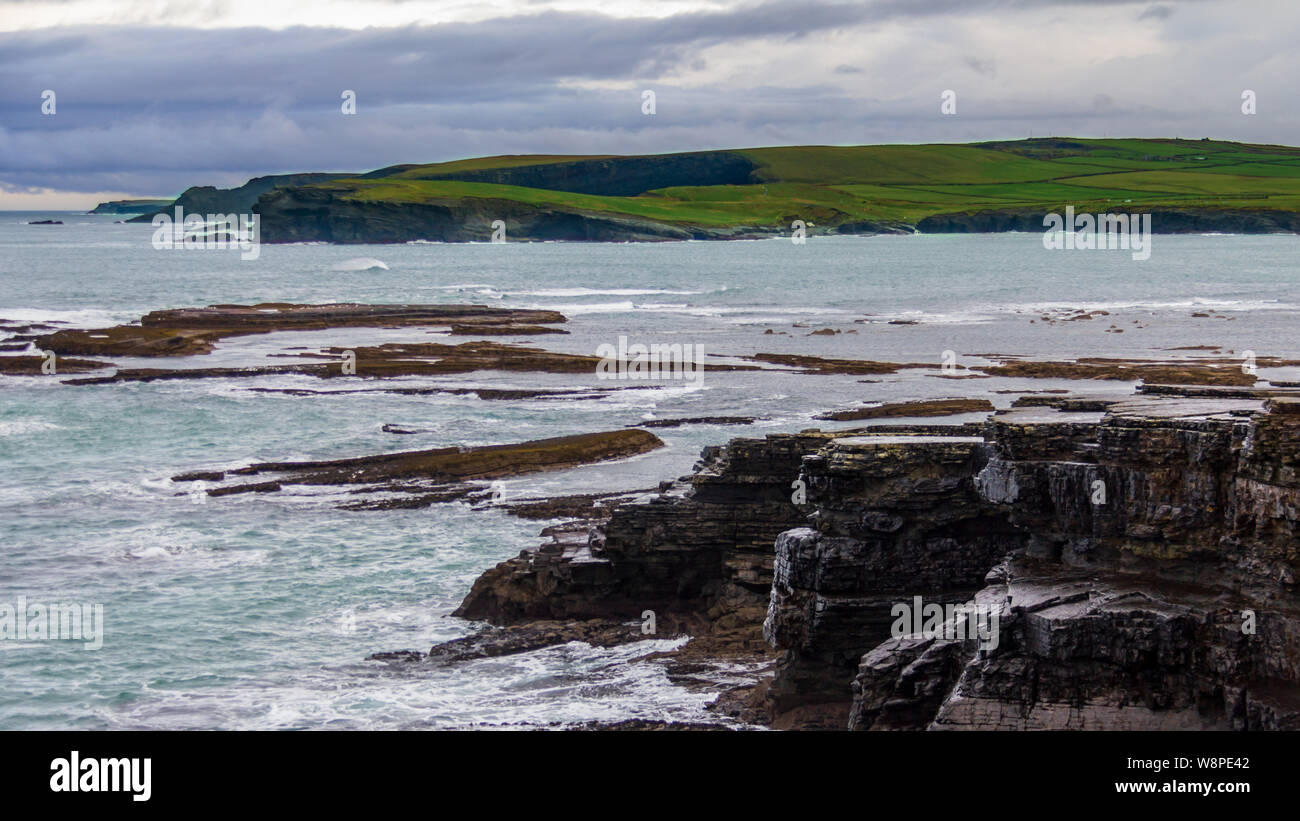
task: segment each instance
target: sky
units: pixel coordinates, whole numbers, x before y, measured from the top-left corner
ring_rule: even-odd
[[[1294,0],[863,0],[560,0],[311,0],[0,0],[0,209],[86,209],[108,199],[175,196],[191,185],[233,186],[259,175],[308,171],[366,171],[390,165],[518,153],[629,154],[777,145],[954,142],[1046,136],[1198,137],[1300,145],[1300,4]],[[355,92],[355,114],[343,114],[344,91]],[[1255,114],[1243,113],[1242,94],[1254,91]],[[943,92],[952,91],[956,113],[942,113]],[[654,114],[642,113],[645,91],[654,91]]]

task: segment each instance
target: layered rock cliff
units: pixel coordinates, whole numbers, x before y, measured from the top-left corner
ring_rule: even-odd
[[[994,416],[984,434],[987,462],[972,476],[979,503],[1013,529],[1005,558],[993,565],[972,603],[998,617],[993,641],[955,640],[941,634],[893,635],[860,657],[847,725],[855,729],[1061,729],[1292,728],[1300,726],[1300,616],[1295,607],[1296,523],[1300,489],[1294,469],[1300,420],[1295,400],[1166,399],[1117,401],[1103,414],[1019,410]],[[949,592],[920,573],[908,580],[903,593],[939,601]],[[817,568],[839,565],[840,559],[823,550],[813,558]],[[958,550],[965,557],[982,554],[979,540],[964,540]],[[776,586],[769,621],[784,613]],[[878,575],[855,592],[875,592]],[[844,505],[839,494],[830,493],[825,506]],[[835,442],[829,451],[851,449],[851,443]],[[811,638],[844,627],[834,622]]]
[[[1101,399],[999,412],[983,425],[890,426],[740,439],[706,452],[696,471],[646,500],[616,508],[610,519],[552,530],[553,541],[485,573],[457,613],[501,625],[634,619],[645,610],[657,611],[661,626],[753,651],[758,629],[778,655],[769,681],[729,704],[729,711],[779,728],[922,729],[1030,729],[1300,728],[1300,614],[1295,591],[1300,505],[1300,398],[1185,397],[1175,394]],[[924,605],[942,613],[936,622],[899,617]],[[963,629],[963,615],[979,613],[980,628]]]
[[[559,531],[565,536],[497,566],[480,577],[455,615],[505,625],[533,619],[635,618],[648,609],[656,612],[659,623],[699,625],[704,621],[750,610],[749,630],[757,635],[772,581],[772,545],[778,534],[803,522],[806,514],[792,502],[792,485],[802,458],[824,446],[832,436],[818,432],[733,440],[725,447],[706,448],[694,474],[666,484],[660,493],[637,503],[619,506],[607,521]]]
[[[716,231],[621,215],[612,215],[501,198],[469,197],[413,202],[360,200],[331,189],[306,186],[270,190],[258,200],[253,210],[261,215],[261,240],[265,242],[400,243],[422,240],[448,242],[490,242],[495,220],[506,222],[509,240],[616,241],[643,241],[718,238],[749,235],[749,229],[739,227]]]
[[[1109,208],[1106,212],[1117,214],[1151,214],[1151,232],[1163,234],[1202,233],[1208,232],[1242,234],[1300,233],[1300,214],[1289,210],[1267,208],[1175,207],[1158,206],[1141,209]],[[1044,219],[1049,209],[1029,208],[1025,209],[997,209],[936,214],[922,218],[916,222],[915,229],[921,233],[992,233],[1014,231],[1036,233],[1044,231]]]
[[[927,602],[942,604],[966,601],[982,588],[987,570],[1025,540],[1004,515],[978,496],[973,479],[986,462],[984,440],[978,436],[872,434],[834,439],[818,453],[803,459],[802,474],[808,485],[813,525],[784,532],[775,541],[775,576],[763,632],[773,646],[783,651],[769,695],[776,726],[845,727],[852,697],[849,686],[862,655],[890,635],[893,605],[922,594]]]

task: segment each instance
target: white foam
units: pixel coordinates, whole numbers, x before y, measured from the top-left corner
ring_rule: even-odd
[[[389,266],[383,262],[377,259],[368,257],[359,257],[340,262],[334,265],[332,270],[339,271],[350,271],[389,270]]]
[[[560,297],[599,296],[603,295],[616,296],[675,295],[696,295],[706,293],[709,291],[687,290],[652,289],[623,288],[619,289],[600,289],[576,287],[574,288],[556,288],[525,291],[510,291],[511,294],[521,296]]]
[[[127,552],[126,557],[134,559],[145,559],[149,560],[170,559],[173,557],[173,553],[164,547],[158,546],[147,546],[149,547],[140,548],[133,550]]]
[[[32,323],[61,323],[78,328],[91,328],[108,326],[139,319],[140,313],[131,311],[115,311],[95,309],[62,310],[40,309],[0,308],[0,318],[17,322]]]
[[[1294,310],[1299,306],[1276,299],[1258,299],[1254,300],[1222,298],[1196,297],[1182,300],[1118,300],[1099,302],[1057,302],[1027,303],[999,306],[990,309],[1005,312],[1044,313],[1080,310],[1084,311],[1157,310],[1192,309],[1197,308],[1242,311]]]
[[[37,419],[18,419],[16,420],[0,420],[0,437],[14,436],[45,431],[62,429],[62,427],[56,424]]]

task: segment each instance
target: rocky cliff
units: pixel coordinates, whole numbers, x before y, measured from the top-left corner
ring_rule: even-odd
[[[554,205],[541,205],[505,198],[467,197],[408,202],[389,200],[372,201],[350,198],[343,192],[304,186],[280,186],[265,193],[251,209],[262,215],[261,240],[267,242],[398,243],[419,240],[447,242],[490,242],[495,219],[506,222],[510,241],[577,241],[610,242],[750,239],[789,235],[791,219],[816,216],[807,229],[809,235],[1042,232],[1045,210],[1008,211],[1000,210],[933,215],[911,224],[895,220],[862,220],[832,208],[806,209],[775,224],[700,225],[688,221],[674,222]],[[1199,209],[1150,208],[1152,233],[1300,233],[1300,214],[1281,210]],[[197,213],[217,211],[219,203],[197,195],[176,202]],[[495,182],[495,175],[510,178],[504,171],[478,174]],[[589,187],[574,181],[573,189]]]
[[[964,602],[982,588],[988,569],[1025,540],[996,508],[979,496],[974,479],[987,462],[984,441],[980,436],[872,434],[837,438],[802,462],[802,475],[808,486],[813,525],[785,531],[775,541],[775,572],[763,634],[782,654],[769,695],[776,726],[845,727],[852,697],[849,686],[863,654],[890,636],[893,606],[919,595],[936,604]]]
[[[300,186],[351,176],[350,174],[313,172],[309,173],[264,176],[251,179],[243,185],[228,189],[221,189],[211,186],[196,186],[188,188],[174,202],[161,202],[156,208],[138,209],[144,213],[127,221],[132,222],[151,222],[156,214],[163,213],[172,216],[175,207],[181,207],[185,214],[252,214],[255,202],[266,192],[285,187]]]
[[[505,221],[510,241],[651,241],[741,237],[753,232],[747,228],[703,229],[620,215],[610,215],[556,206],[538,205],[511,199],[467,197],[415,202],[357,200],[346,196],[347,192],[311,187],[276,188],[258,199],[254,210],[261,215],[261,239],[265,242],[400,243],[418,240],[449,242],[490,242],[495,220]]]
[[[101,202],[88,213],[93,214],[138,214],[147,213],[151,215],[161,210],[165,210],[171,206],[173,200],[157,199],[132,199]]]
[[[1002,411],[981,426],[890,426],[740,439],[706,452],[696,471],[646,500],[617,507],[608,522],[593,520],[487,572],[457,614],[509,626],[544,620],[634,619],[646,609],[660,613],[660,624],[695,635],[724,636],[749,650],[758,626],[778,657],[769,681],[729,704],[732,712],[779,727],[874,729],[1029,729],[1300,728],[1300,614],[1295,591],[1300,505],[1300,398],[1181,397],[1173,392]],[[942,617],[919,630],[897,613],[922,604],[936,605]],[[964,612],[983,614],[979,634],[959,625]]]
[[[1019,410],[993,416],[972,455],[982,466],[965,463],[947,475],[961,487],[967,515],[981,517],[980,535],[911,553],[896,549],[883,569],[851,557],[865,549],[858,539],[846,546],[829,537],[837,525],[783,534],[777,541],[778,571],[768,623],[799,618],[808,610],[789,601],[824,594],[826,576],[857,569],[863,580],[834,592],[865,600],[902,573],[895,601],[944,601],[954,594],[953,579],[970,583],[982,561],[989,571],[970,603],[997,617],[992,642],[952,637],[938,631],[890,635],[875,624],[881,642],[860,657],[847,720],[852,729],[1057,729],[1294,728],[1300,725],[1300,620],[1295,606],[1296,522],[1300,491],[1294,467],[1300,420],[1296,401],[1167,398],[1116,401],[1103,413]],[[815,625],[792,641],[773,688],[781,684],[782,670],[822,662],[826,687],[842,680],[836,666],[809,649],[867,632],[856,628],[865,607],[852,607],[839,619],[827,605]],[[862,503],[827,482],[819,506],[872,513],[883,500],[874,493]],[[864,447],[860,441],[836,441],[807,465],[845,463]],[[923,520],[940,522],[955,515],[952,500],[942,500]],[[882,471],[870,467],[858,474],[875,478]],[[813,540],[812,551],[792,549]]]
[[[455,615],[504,625],[534,619],[634,618],[646,610],[656,611],[660,623],[694,624],[742,610],[752,611],[748,627],[756,636],[772,581],[772,545],[778,534],[803,522],[806,514],[792,502],[791,486],[803,457],[816,451],[832,438],[827,434],[814,432],[734,440],[726,446],[706,448],[694,474],[666,484],[659,493],[639,502],[618,507],[607,521],[591,523],[578,540],[558,540],[503,563],[481,576]]]
[[[1140,209],[1122,208],[1108,208],[1105,212],[1116,214],[1151,214],[1151,232],[1160,234],[1205,233],[1261,234],[1272,233],[1300,233],[1300,213],[1286,210],[1262,208],[1253,209],[1197,207],[1177,208],[1159,206]],[[991,233],[1015,231],[1036,233],[1044,231],[1044,218],[1049,210],[1037,209],[997,209],[937,214],[921,218],[915,225],[916,232],[924,233]]]

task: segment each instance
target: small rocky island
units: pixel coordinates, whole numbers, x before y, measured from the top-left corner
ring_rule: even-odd
[[[645,639],[645,616],[654,613],[656,636],[690,635],[679,650],[657,654],[676,682],[719,691],[718,713],[774,727],[869,730],[990,729],[1300,729],[1300,612],[1296,596],[1300,499],[1300,394],[1288,390],[1144,385],[1134,395],[1027,397],[983,423],[956,425],[881,425],[849,431],[777,434],[706,448],[693,474],[665,484],[654,494],[545,531],[549,541],[487,571],[455,614],[496,626],[421,653],[409,651],[374,656],[394,664],[452,663],[578,640],[608,645]],[[973,603],[998,614],[996,641],[891,633],[893,606],[917,598],[940,603]]]

